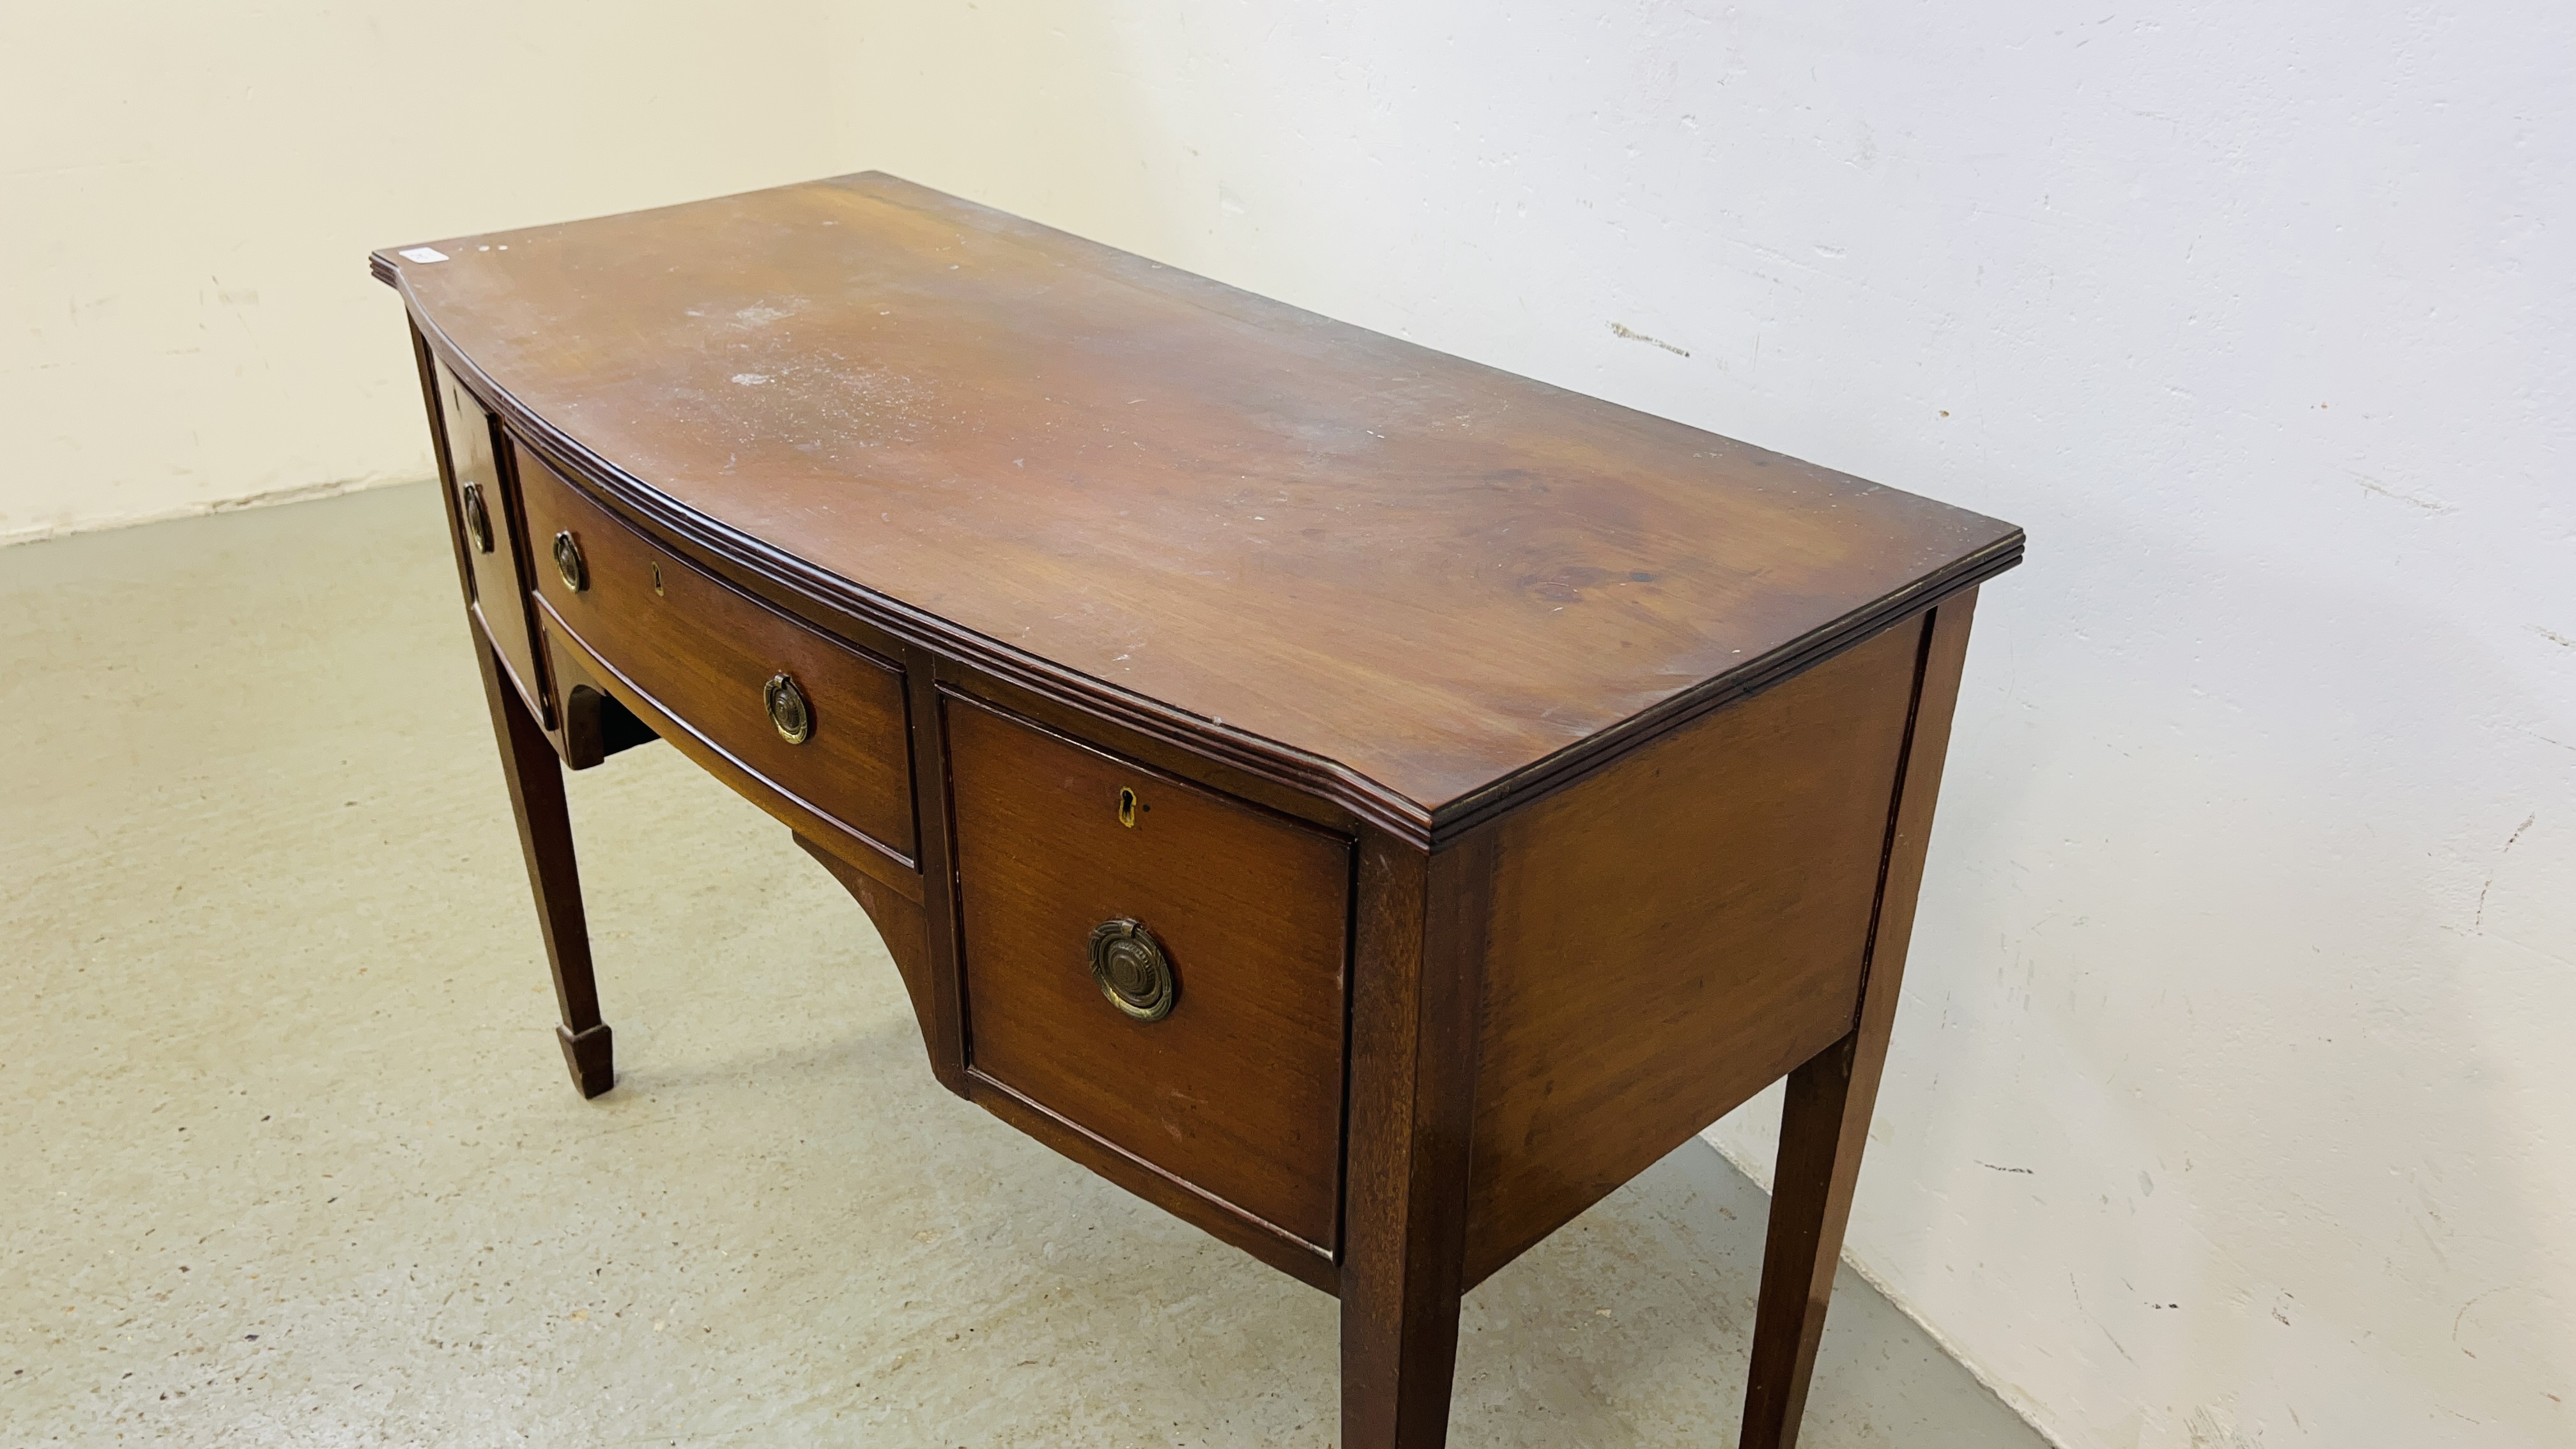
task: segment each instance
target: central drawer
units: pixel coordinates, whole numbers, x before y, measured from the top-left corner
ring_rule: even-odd
[[[787,617],[687,563],[614,518],[527,448],[515,449],[539,597],[579,644],[652,707],[681,725],[699,746],[809,812],[911,863],[916,851],[907,701],[902,669]]]
[[[1352,848],[1344,838],[1159,773],[956,695],[945,700],[962,913],[970,1064],[981,1075],[1152,1167],[1328,1254],[1335,1249],[1343,1090],[1345,967]]]

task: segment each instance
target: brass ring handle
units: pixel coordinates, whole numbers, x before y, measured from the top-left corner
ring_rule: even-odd
[[[1101,922],[1089,935],[1089,955],[1092,974],[1105,997],[1124,1014],[1140,1022],[1156,1022],[1171,1014],[1178,987],[1169,962],[1157,940],[1142,923],[1129,917]]]
[[[467,482],[460,489],[460,510],[468,536],[480,552],[489,553],[495,548],[488,510],[479,484]]]
[[[791,745],[803,744],[812,736],[812,712],[802,692],[790,675],[782,672],[772,676],[763,687],[765,705],[768,717],[779,735]]]
[[[587,575],[586,562],[577,541],[569,531],[559,531],[553,539],[552,554],[560,576],[565,586],[575,592],[581,592],[587,588]]]

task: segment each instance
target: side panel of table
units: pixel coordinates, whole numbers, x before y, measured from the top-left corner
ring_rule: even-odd
[[[1717,710],[1502,821],[1483,998],[1466,1276],[1474,1284],[1848,1031],[1855,1016],[1923,627],[1918,617],[1771,689]]]
[[[1394,850],[1360,871],[1364,893],[1354,1025],[1348,1252],[1342,1270],[1344,1449],[1436,1449],[1445,1442],[1462,1292],[1772,1080],[1789,1078],[1741,1449],[1795,1446],[1890,1031],[1974,601],[1971,589],[1775,688],[1714,712],[1535,806],[1474,830],[1427,857]]]
[[[525,530],[513,480],[507,469],[508,448],[494,419],[447,367],[432,365],[434,419],[444,443],[449,501],[467,568],[468,605],[504,663],[506,677],[543,728],[557,728],[554,701],[538,661],[524,552]]]

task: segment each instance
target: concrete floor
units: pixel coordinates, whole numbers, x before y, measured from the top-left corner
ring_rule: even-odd
[[[570,1087],[551,1036],[554,1010],[433,491],[419,486],[0,550],[0,943],[0,1443],[401,1444],[1328,1445],[1335,1434],[1335,1305],[1101,1182],[933,1085],[896,976],[856,906],[764,816],[658,745],[571,780],[619,1088],[587,1104]],[[1466,1306],[1453,1437],[1459,1445],[1704,1446],[1734,1442],[1765,1199],[1709,1149],[1694,1142],[1475,1292]],[[1824,1346],[1805,1444],[2010,1449],[2042,1441],[1848,1271]]]

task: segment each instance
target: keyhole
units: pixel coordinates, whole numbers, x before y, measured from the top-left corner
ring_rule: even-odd
[[[661,567],[657,561],[650,565],[653,590],[657,596],[662,596],[664,592],[664,585]]]
[[[1118,818],[1123,827],[1136,828],[1139,803],[1136,794],[1131,788],[1121,788],[1118,797]]]

